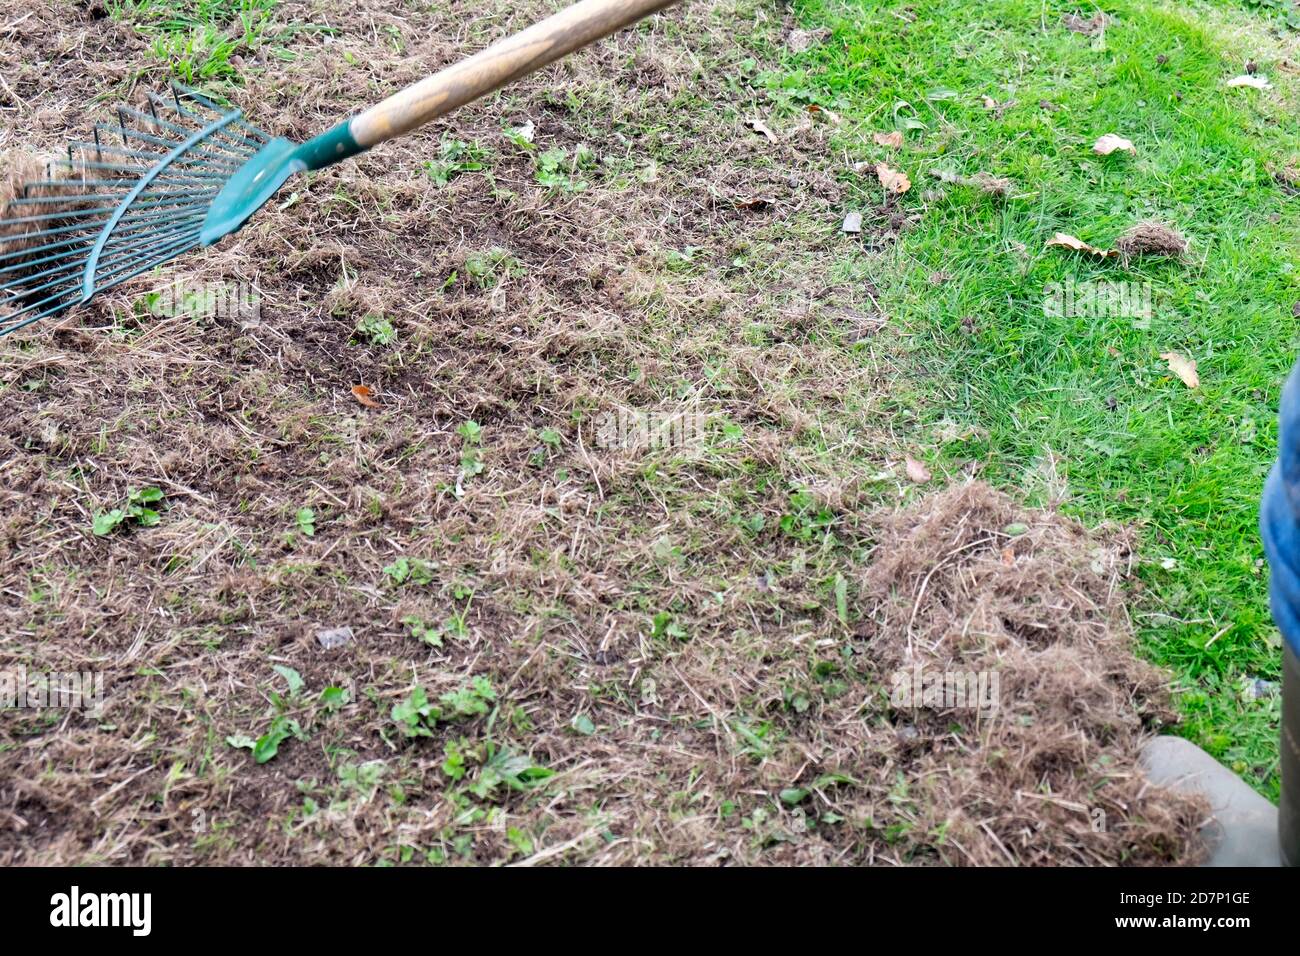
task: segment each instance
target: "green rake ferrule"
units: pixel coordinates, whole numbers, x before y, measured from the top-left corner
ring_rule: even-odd
[[[358,144],[351,131],[351,120],[346,120],[330,130],[308,141],[297,148],[296,153],[307,169],[316,170],[363,152],[367,148]]]
[[[292,175],[308,170],[319,169],[362,152],[365,148],[357,143],[350,129],[350,120],[300,145],[283,138],[273,139],[264,146],[236,172],[215,198],[204,221],[200,236],[201,245],[207,246],[236,231],[281,188]]]

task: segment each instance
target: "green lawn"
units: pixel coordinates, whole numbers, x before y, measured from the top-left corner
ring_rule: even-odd
[[[899,204],[919,220],[884,252],[863,250],[843,264],[874,283],[895,339],[913,356],[915,372],[895,392],[899,437],[929,452],[936,475],[981,462],[983,476],[1042,500],[1065,492],[1065,507],[1088,522],[1112,519],[1141,528],[1134,616],[1146,653],[1179,677],[1185,734],[1276,797],[1278,698],[1243,695],[1244,682],[1278,679],[1281,642],[1267,611],[1265,570],[1256,528],[1258,496],[1275,450],[1275,414],[1280,386],[1296,355],[1296,262],[1300,225],[1294,201],[1273,176],[1300,155],[1300,125],[1286,100],[1300,84],[1279,65],[1280,46],[1262,12],[1243,3],[1106,2],[1099,6],[1113,19],[1101,37],[1072,32],[1061,22],[1077,5],[1036,0],[926,3],[798,0],[795,7],[804,29],[832,31],[824,41],[786,58],[786,71],[764,78],[793,103],[812,102],[842,114],[839,144],[858,168],[847,210],[879,208],[883,194],[870,165],[883,160],[907,173],[915,184]],[[1057,230],[1106,248],[1129,226],[1150,217],[1176,225],[1192,242],[1185,261],[1096,259],[1045,246]],[[1072,282],[1131,282],[1152,301],[1149,316],[1044,309],[1052,290]],[[1014,181],[1005,200],[968,185],[942,184],[932,170],[972,176],[982,171]],[[1197,361],[1202,385],[1193,391],[1172,375],[1160,354],[1172,350]],[[1274,83],[1273,91],[1226,88],[1250,57]],[[1107,132],[1132,139],[1137,154],[1094,155],[1092,143]],[[904,131],[907,145],[897,152],[873,143],[872,133]]]

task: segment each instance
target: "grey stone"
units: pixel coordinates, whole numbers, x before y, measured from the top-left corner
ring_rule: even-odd
[[[1200,829],[1211,853],[1204,865],[1211,867],[1240,866],[1280,866],[1277,809],[1234,773],[1190,741],[1178,737],[1164,736],[1155,738],[1143,748],[1140,759],[1149,779],[1154,783],[1177,791],[1202,793],[1210,803],[1212,818]]]
[[[326,650],[330,650],[345,646],[353,642],[354,636],[352,629],[347,626],[317,632],[316,637],[321,647]]]

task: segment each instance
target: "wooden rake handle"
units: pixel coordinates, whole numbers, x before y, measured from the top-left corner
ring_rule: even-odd
[[[415,129],[455,109],[675,3],[678,0],[584,0],[508,38],[393,95],[352,118],[348,127],[358,146],[368,148]]]

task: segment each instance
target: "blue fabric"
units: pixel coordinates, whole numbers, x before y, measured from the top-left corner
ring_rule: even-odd
[[[1260,528],[1270,569],[1270,604],[1274,620],[1291,650],[1300,656],[1300,362],[1297,362],[1283,390],[1279,414],[1278,459],[1266,483],[1260,510]]]

